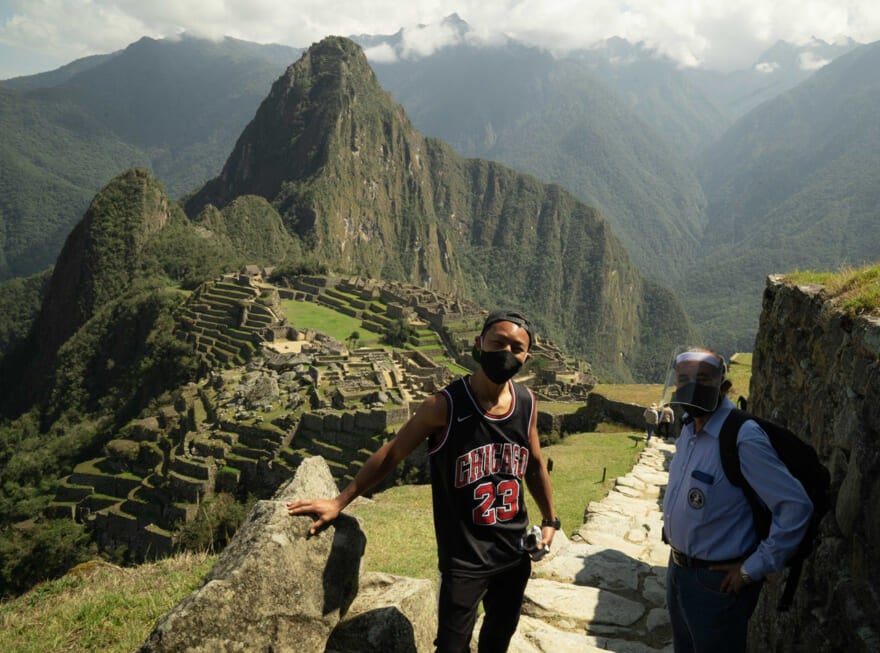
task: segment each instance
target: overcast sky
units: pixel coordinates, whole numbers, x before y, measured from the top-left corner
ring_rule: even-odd
[[[184,32],[211,37],[229,36],[251,41],[305,47],[327,35],[390,34],[404,27],[407,56],[425,55],[451,41],[454,36],[439,26],[443,18],[455,12],[471,26],[470,40],[492,44],[501,34],[553,50],[584,47],[614,35],[636,42],[641,41],[686,65],[726,70],[753,65],[760,53],[780,39],[802,45],[814,37],[831,43],[847,36],[864,43],[880,39],[880,2],[873,0],[640,0],[602,2],[589,0],[0,0],[0,79],[50,70],[83,56],[113,52],[145,36],[156,38],[171,37]],[[384,53],[378,49],[371,56],[380,58]]]

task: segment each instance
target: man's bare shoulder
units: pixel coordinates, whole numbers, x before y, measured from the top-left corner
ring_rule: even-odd
[[[434,427],[445,426],[448,420],[448,404],[446,396],[441,392],[437,392],[425,398],[419,406],[414,417],[416,419],[424,425]]]

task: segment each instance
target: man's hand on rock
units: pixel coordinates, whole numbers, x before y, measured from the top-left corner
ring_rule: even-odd
[[[317,518],[308,531],[310,535],[314,535],[322,528],[337,518],[341,511],[337,502],[332,499],[313,499],[309,500],[298,500],[287,503],[287,510],[290,516],[306,514],[312,514],[317,516]]]

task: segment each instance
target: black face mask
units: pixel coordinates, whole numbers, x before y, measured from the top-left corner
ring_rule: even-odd
[[[720,396],[720,387],[712,386],[692,382],[687,384],[676,390],[670,402],[684,406],[688,414],[694,417],[701,418],[714,412],[718,407]]]
[[[502,384],[511,378],[519,371],[522,366],[522,362],[513,355],[510,351],[504,350],[498,351],[481,351],[479,359],[480,365],[487,377],[493,382],[497,384]]]

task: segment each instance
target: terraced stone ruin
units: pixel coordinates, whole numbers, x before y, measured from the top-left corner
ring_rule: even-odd
[[[201,504],[223,492],[243,501],[247,496],[267,497],[292,476],[302,459],[318,454],[326,460],[338,485],[352,479],[366,459],[405,422],[414,403],[450,382],[469,362],[470,349],[486,314],[481,308],[416,286],[360,278],[296,277],[277,285],[265,281],[264,272],[252,266],[201,285],[178,312],[178,327],[200,360],[201,380],[181,389],[153,414],[131,422],[105,445],[101,456],[80,464],[61,483],[48,512],[90,523],[104,548],[127,550],[136,560],[163,556],[173,552],[181,526],[197,518]],[[358,319],[365,332],[382,333],[401,319],[414,329],[409,348],[358,347],[356,340],[344,344],[319,331],[290,324],[284,316],[284,302],[313,301]],[[520,380],[533,386],[538,397],[583,402],[594,382],[585,363],[566,359],[553,344],[538,337],[532,351],[542,362]],[[423,478],[424,454],[418,450],[385,485],[400,477]]]

